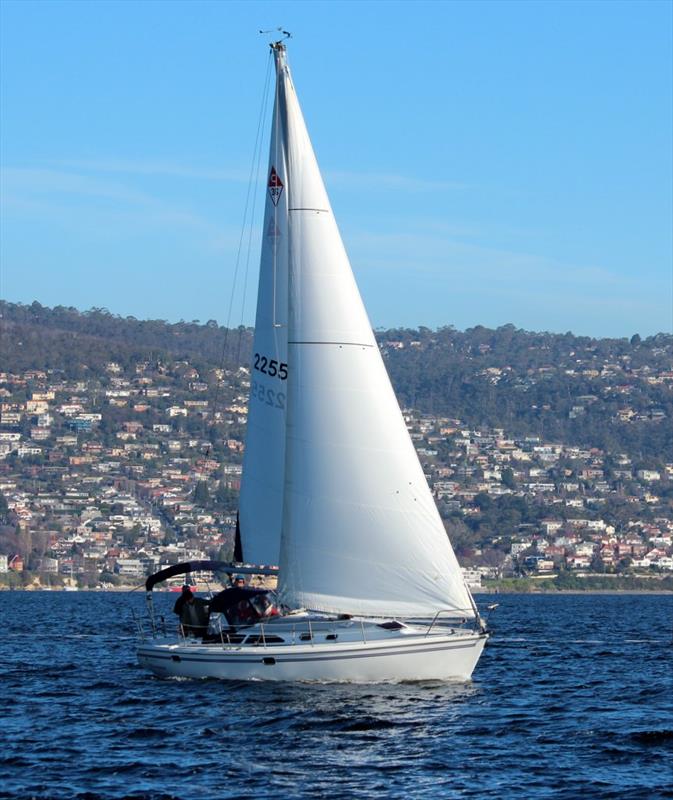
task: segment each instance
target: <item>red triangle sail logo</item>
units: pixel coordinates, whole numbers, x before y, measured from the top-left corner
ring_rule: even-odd
[[[284,186],[273,165],[271,169],[268,182],[268,190],[274,206],[277,206],[281,196]]]

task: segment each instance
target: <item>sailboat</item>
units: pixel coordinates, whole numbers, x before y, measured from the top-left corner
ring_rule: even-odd
[[[240,505],[239,559],[248,565],[278,565],[276,570],[247,565],[237,571],[278,574],[277,599],[258,608],[260,590],[250,590],[251,614],[243,623],[230,613],[241,597],[230,588],[211,600],[210,614],[219,617],[219,627],[203,637],[162,638],[156,630],[138,646],[139,662],[157,675],[241,679],[338,681],[469,680],[489,637],[463,576],[432,497],[386,371],[331,208],[293,84],[284,42],[272,43],[276,78],[249,405]],[[217,561],[174,566],[147,579],[148,597],[158,580],[195,569],[218,568]]]

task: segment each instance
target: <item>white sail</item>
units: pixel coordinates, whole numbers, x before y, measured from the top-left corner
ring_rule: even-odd
[[[282,46],[276,46],[278,130],[282,130],[286,170],[284,183],[288,218],[288,365],[283,520],[281,542],[279,591],[285,604],[330,612],[390,616],[428,615],[452,607],[468,618],[474,616],[473,604],[424,477],[381,358],[334,219],[292,83]]]
[[[278,565],[279,559],[284,477],[287,382],[287,273],[288,238],[287,231],[287,173],[277,92],[271,137],[257,306],[251,370],[251,384],[239,511],[242,556],[245,561],[257,564]]]

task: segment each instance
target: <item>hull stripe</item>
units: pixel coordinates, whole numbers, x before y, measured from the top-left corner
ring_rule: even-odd
[[[273,654],[277,664],[299,662],[345,660],[436,652],[446,650],[469,649],[475,647],[481,640],[481,638],[462,644],[444,644],[425,647],[409,646],[394,649],[389,647],[360,653],[349,652],[324,654],[308,653],[296,656],[288,655],[286,656],[275,654],[273,648],[260,649],[258,657],[250,657],[247,653],[239,655],[228,655],[224,653],[210,655],[184,654],[174,651],[165,653],[153,650],[147,651],[138,650],[138,656],[154,660],[163,660],[174,661],[174,656],[178,656],[181,662],[194,662],[218,664],[227,664],[260,663],[264,657]]]

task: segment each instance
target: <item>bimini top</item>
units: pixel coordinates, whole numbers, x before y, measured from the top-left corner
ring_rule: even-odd
[[[245,587],[233,587],[224,590],[215,595],[209,602],[209,609],[211,613],[226,612],[243,601],[248,601],[256,597],[269,595],[268,590],[262,589],[256,589]]]
[[[270,575],[277,574],[277,567],[269,567],[244,566],[229,562],[209,560],[196,560],[189,562],[184,562],[165,568],[147,578],[145,585],[147,592],[151,591],[156,584],[176,576],[197,571],[224,572],[234,572],[242,574],[261,574]]]

